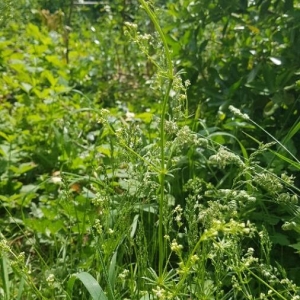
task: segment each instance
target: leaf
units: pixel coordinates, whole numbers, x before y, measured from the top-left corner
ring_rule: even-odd
[[[35,192],[37,190],[38,186],[33,184],[26,184],[28,185],[23,185],[20,191],[22,193],[28,193]]]
[[[45,56],[45,59],[49,62],[53,64],[53,66],[58,67],[62,67],[63,64],[64,66],[64,62],[57,57],[58,56],[52,55],[49,55]]]
[[[256,78],[257,74],[261,67],[261,66],[260,62],[258,65],[254,67],[248,75],[247,78],[247,83],[250,83]]]
[[[273,226],[279,223],[280,222],[280,218],[276,216],[271,214],[267,214],[259,212],[254,212],[253,215],[253,219],[256,220],[262,221]]]
[[[98,147],[97,146],[97,151],[102,154],[108,157],[111,157],[111,150],[109,145],[108,144],[104,144],[102,145]]]
[[[133,238],[135,234],[137,227],[139,216],[140,215],[135,215],[134,218],[133,223],[132,221],[131,228],[130,237]]]
[[[281,154],[270,149],[268,149],[269,151],[281,159],[287,162],[298,170],[300,170],[300,163],[294,161],[288,158]]]
[[[4,291],[5,294],[7,298],[5,299],[10,299],[10,286],[11,284],[9,278],[9,261],[7,257],[4,252],[2,253],[1,254],[0,260],[1,274],[1,279]]]
[[[55,79],[53,75],[50,71],[46,70],[42,73],[42,76],[46,78],[53,87],[55,86],[58,80],[56,77]]]
[[[37,167],[37,165],[31,162],[27,163],[25,163],[21,164],[16,167],[17,166],[10,166],[10,170],[11,170],[15,173],[19,175],[22,174],[23,174]]]
[[[21,85],[22,90],[23,90],[27,93],[29,93],[32,88],[32,85],[28,84],[29,83],[22,82]]]
[[[269,101],[265,106],[263,112],[264,116],[268,117],[269,116],[273,115],[275,112],[279,107],[279,105],[278,104],[273,102],[274,101]]]
[[[67,290],[71,299],[73,287],[76,279],[79,279],[83,284],[88,291],[91,296],[92,300],[108,300],[106,296],[98,282],[97,282],[93,276],[86,272],[80,272],[82,273],[78,273],[72,274],[67,284]]]
[[[263,77],[266,85],[266,87],[269,93],[273,93],[276,88],[275,85],[275,73],[271,67],[270,65],[265,65],[263,69],[262,70]]]
[[[230,86],[228,94],[228,97],[231,98],[241,85],[243,78],[240,79]]]
[[[34,37],[38,39],[41,37],[41,34],[39,30],[38,26],[35,25],[31,23],[29,23],[26,28],[26,29],[28,36],[30,36]]]
[[[68,93],[72,90],[72,87],[64,86],[57,86],[53,87],[53,89],[57,94]]]
[[[300,242],[297,242],[299,243],[289,245],[289,247],[291,247],[297,250],[297,253],[300,253]]]
[[[112,288],[112,290],[114,289],[114,285],[116,277],[116,265],[117,251],[115,251],[110,262],[108,273],[108,280]]]
[[[260,32],[259,28],[256,27],[251,25],[247,25],[247,26],[251,31],[252,32],[256,34],[259,34]]]
[[[146,291],[145,295],[144,295],[138,300],[148,300],[152,299],[151,295],[147,292]]]
[[[0,132],[0,137],[3,137],[6,141],[10,142],[14,141],[13,140],[12,136],[9,136],[5,133],[1,131]]]
[[[270,60],[276,65],[281,65],[282,63],[283,62],[279,59],[274,57],[269,57]]]
[[[136,118],[139,119],[140,119],[144,122],[146,123],[150,123],[153,119],[153,113],[147,112],[142,112],[144,113],[136,114]]]
[[[279,233],[277,233],[272,236],[270,236],[271,241],[275,244],[278,244],[282,246],[286,246],[290,244],[290,242],[287,237],[286,235]]]
[[[300,122],[298,122],[299,118],[296,123],[293,126],[285,137],[283,142],[282,143],[282,144],[286,144],[287,141],[291,140],[294,135],[299,131],[300,131]]]

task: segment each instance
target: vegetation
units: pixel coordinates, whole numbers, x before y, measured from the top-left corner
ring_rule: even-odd
[[[0,268],[0,299],[130,299],[134,300],[167,299],[300,299],[299,259],[300,247],[299,169],[299,87],[300,7],[297,1],[189,1],[115,1],[90,7],[64,1],[22,0],[17,6],[6,0],[1,4],[0,57],[1,78],[0,91],[0,199],[1,203]]]

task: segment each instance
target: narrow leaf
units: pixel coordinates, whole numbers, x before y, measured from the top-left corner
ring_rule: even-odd
[[[109,266],[108,275],[108,279],[110,284],[112,288],[112,290],[114,289],[114,285],[116,276],[116,265],[117,251],[115,251],[113,255]]]
[[[72,296],[72,292],[74,283],[76,279],[79,279],[87,289],[93,300],[108,300],[106,296],[98,282],[97,282],[93,276],[86,272],[80,272],[82,273],[77,273],[72,275],[69,280],[68,283],[68,290],[70,297]]]

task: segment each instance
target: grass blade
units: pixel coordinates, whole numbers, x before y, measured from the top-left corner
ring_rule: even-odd
[[[1,277],[3,285],[4,292],[5,298],[3,299],[10,299],[9,277],[8,272],[9,274],[8,267],[9,263],[8,265],[7,257],[3,254],[2,253],[1,262],[1,270],[0,268]]]
[[[82,273],[77,273],[72,275],[68,282],[68,289],[71,299],[73,287],[76,279],[79,279],[83,284],[88,291],[91,296],[92,300],[108,300],[104,292],[99,284],[93,276],[86,272],[80,272]]]
[[[110,284],[112,288],[113,291],[116,277],[116,264],[117,252],[116,250],[112,257],[109,268],[108,273],[108,279]]]

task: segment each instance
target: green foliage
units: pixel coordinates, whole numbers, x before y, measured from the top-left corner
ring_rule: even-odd
[[[68,287],[71,291],[72,290],[75,279],[79,279],[84,285],[89,292],[93,300],[107,300],[107,298],[98,283],[89,273],[83,272],[81,273],[72,275],[68,282]],[[68,294],[71,295],[71,293]]]
[[[90,24],[89,13],[75,8],[70,31],[63,26],[50,27],[32,16],[22,23],[13,20],[0,31],[0,66],[2,74],[0,81],[0,199],[1,203],[0,272],[0,296],[4,299],[232,299],[299,299],[299,243],[300,221],[298,176],[299,172],[296,144],[300,127],[297,108],[297,65],[290,34],[294,31],[294,42],[298,41],[296,31],[298,11],[288,2],[264,1],[247,5],[244,1],[178,2],[169,1],[165,6],[139,0],[143,9],[138,10],[130,0],[128,7],[119,0],[102,8],[98,22]],[[285,112],[277,120],[282,121],[290,113],[291,119],[278,131],[274,126],[278,111]],[[277,95],[294,95],[293,101],[288,103]],[[262,105],[264,120],[256,111],[258,105]],[[266,103],[268,96],[275,104],[270,106]]]
[[[299,9],[298,4],[292,1],[225,1],[215,0],[208,4],[204,1],[191,2],[187,1],[174,2],[170,1],[167,12],[169,16],[165,29],[168,34],[169,42],[174,50],[174,56],[177,61],[177,67],[186,71],[186,76],[192,84],[188,92],[190,102],[199,105],[199,110],[201,117],[207,119],[208,126],[218,125],[227,130],[235,130],[243,124],[236,125],[232,123],[231,116],[228,112],[228,106],[233,105],[244,109],[254,121],[259,123],[280,140],[284,138],[291,127],[298,122],[299,102],[297,83],[299,79],[299,68],[300,64],[298,52],[300,40],[299,35]],[[288,145],[292,147],[300,141],[296,138]],[[262,134],[260,140],[267,141]]]

